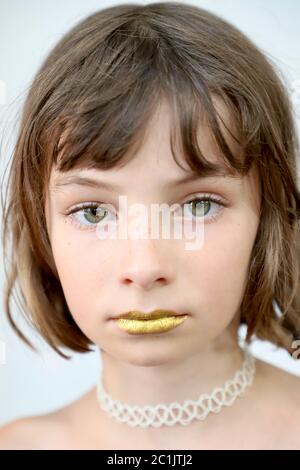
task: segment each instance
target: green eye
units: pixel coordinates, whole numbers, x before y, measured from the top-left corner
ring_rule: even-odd
[[[198,217],[207,215],[207,214],[209,211],[211,204],[211,202],[207,200],[195,199],[191,201],[187,204],[191,204],[192,208],[191,213],[192,211],[193,216]]]
[[[97,224],[97,223],[101,222],[106,215],[107,211],[99,206],[97,207],[89,206],[91,207],[88,207],[84,208],[83,213],[85,219],[89,222],[93,224]]]
[[[71,219],[72,223],[79,228],[83,229],[87,229],[95,227],[105,219],[111,211],[107,210],[102,204],[94,203],[86,203],[80,205],[76,207],[67,214]]]
[[[222,207],[226,205],[220,198],[209,196],[196,197],[191,200],[184,203],[183,206],[192,207],[188,210],[192,214],[192,218],[199,219],[203,218],[208,221],[211,221],[217,218],[222,211]],[[184,210],[184,216],[188,216],[186,210]]]

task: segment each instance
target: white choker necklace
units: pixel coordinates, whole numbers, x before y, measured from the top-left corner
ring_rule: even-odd
[[[244,350],[244,360],[241,369],[237,370],[233,378],[227,381],[222,388],[217,386],[210,394],[203,394],[196,400],[186,400],[183,404],[176,402],[168,404],[146,405],[142,406],[138,405],[129,405],[113,399],[105,390],[102,381],[102,377],[100,377],[97,385],[97,399],[102,409],[117,420],[131,426],[152,427],[159,427],[163,425],[171,426],[176,424],[187,425],[193,420],[204,420],[210,412],[218,413],[223,406],[231,406],[238,396],[242,396],[245,389],[252,384],[255,372],[255,359],[246,347]]]

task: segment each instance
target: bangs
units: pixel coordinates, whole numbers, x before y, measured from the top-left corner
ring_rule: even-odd
[[[136,153],[141,146],[151,119],[155,119],[155,113],[162,100],[166,100],[169,106],[171,116],[170,147],[175,162],[180,166],[177,151],[183,156],[192,171],[202,176],[217,174],[224,171],[232,176],[245,174],[249,171],[252,161],[244,155],[245,137],[241,135],[240,129],[249,129],[249,122],[243,122],[240,107],[220,88],[213,87],[211,81],[205,77],[206,72],[199,76],[199,64],[197,72],[190,57],[189,67],[183,69],[180,65],[183,60],[180,49],[173,47],[166,37],[138,23],[131,23],[130,27],[121,26],[106,38],[105,44],[98,45],[73,72],[72,81],[65,78],[53,93],[52,101],[61,102],[60,111],[50,125],[44,127],[41,139],[49,163],[48,176],[53,163],[61,173],[74,169],[97,169],[104,170],[125,165]],[[200,147],[197,135],[201,125],[207,126],[224,165],[215,164],[205,156]],[[231,122],[224,122],[216,108],[215,98],[226,106]]]

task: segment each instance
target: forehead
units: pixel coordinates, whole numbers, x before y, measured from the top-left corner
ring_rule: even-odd
[[[106,170],[98,169],[92,170],[87,167],[75,168],[66,172],[59,172],[57,166],[52,168],[51,177],[57,182],[65,180],[70,176],[88,174],[91,176],[99,176],[103,175],[106,179],[123,177],[128,178],[138,177],[143,178],[156,178],[160,175],[166,177],[166,181],[179,178],[185,176],[189,177],[193,173],[197,175],[188,164],[181,147],[181,143],[177,137],[175,144],[176,150],[176,158],[178,163],[174,160],[171,147],[170,137],[172,122],[172,117],[168,101],[166,100],[161,100],[148,122],[138,149],[134,151],[130,150],[130,157],[124,166],[117,166]],[[226,176],[229,168],[228,164],[226,165],[219,148],[215,140],[209,125],[204,117],[200,118],[200,122],[196,132],[197,138],[197,142],[203,154],[208,161],[218,165],[218,171],[213,176],[221,175]],[[226,141],[235,155],[241,151],[239,145],[232,135],[232,131],[236,134],[235,123],[226,105],[219,98],[213,97],[214,105],[218,114],[218,119]],[[202,174],[198,174],[198,177],[208,177],[204,170]],[[64,133],[61,138],[62,141],[67,138],[67,133]]]

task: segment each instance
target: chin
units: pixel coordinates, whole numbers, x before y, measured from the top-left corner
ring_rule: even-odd
[[[154,352],[153,348],[154,344],[147,347],[143,347],[138,350],[138,352],[133,350],[132,353],[122,357],[122,361],[127,362],[133,365],[144,367],[153,367],[161,365],[168,364],[181,360],[182,360],[182,356],[178,355],[174,349],[174,348],[163,347],[155,346],[156,350]]]

